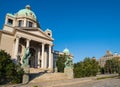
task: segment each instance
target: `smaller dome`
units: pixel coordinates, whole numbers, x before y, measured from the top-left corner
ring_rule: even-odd
[[[35,14],[31,9],[30,5],[27,5],[25,9],[22,9],[17,12],[17,16],[22,16],[31,17],[35,19],[36,19],[36,15]]]
[[[69,49],[65,48],[63,51],[66,55],[70,55],[70,53]]]
[[[107,57],[108,56],[112,55],[112,52],[108,50],[106,52]]]
[[[53,32],[51,30],[47,28],[46,31]]]

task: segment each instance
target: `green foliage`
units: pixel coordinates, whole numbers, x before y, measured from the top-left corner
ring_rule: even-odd
[[[99,67],[100,71],[98,71],[102,74],[105,74],[105,68],[103,67]]]
[[[116,73],[120,73],[120,63],[119,58],[112,58],[114,59],[107,60],[104,67],[105,71],[105,73],[111,73],[109,74]]]
[[[56,65],[58,69],[58,72],[64,72],[65,64],[66,58],[65,60],[65,55],[62,55],[58,56],[58,58],[56,62]]]
[[[105,77],[101,77],[95,78],[98,80],[110,78],[114,78],[119,76],[103,76]]]
[[[35,87],[39,87],[37,86],[32,86]]]
[[[13,62],[10,58],[12,57],[4,51],[2,49],[0,52],[0,84],[9,83],[7,82],[16,83],[20,83],[22,80],[22,76],[24,72],[23,71],[20,66],[17,65],[13,63]]]
[[[89,58],[85,58],[83,62],[79,62],[74,64],[74,77],[77,78],[83,77],[96,76],[96,75],[98,71],[98,62],[94,59]]]

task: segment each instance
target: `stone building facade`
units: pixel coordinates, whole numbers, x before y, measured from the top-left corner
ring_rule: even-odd
[[[99,65],[102,67],[104,67],[106,61],[114,58],[120,58],[120,55],[118,53],[114,53],[114,54],[110,51],[106,51],[106,54],[98,60]]]
[[[20,10],[15,14],[14,15],[9,13],[6,14],[5,23],[3,27],[3,30],[0,30],[0,49],[4,50],[11,55],[12,61],[13,59],[16,63],[18,61],[17,57],[20,56],[21,60],[21,64],[22,62],[22,58],[24,54],[25,48],[29,47],[31,55],[30,60],[29,58],[29,63],[30,67],[36,68],[49,69],[53,69],[53,55],[52,51],[53,43],[52,31],[48,29],[45,31],[43,31],[40,27],[39,22],[38,24],[37,18],[34,12],[32,11],[30,6],[28,4],[25,9],[22,9]]]

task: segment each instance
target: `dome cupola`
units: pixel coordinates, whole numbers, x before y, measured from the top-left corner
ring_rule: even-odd
[[[52,37],[52,31],[50,29],[46,29],[45,32],[48,36]]]
[[[70,55],[70,53],[69,49],[65,48],[63,51],[66,55]]]
[[[30,5],[26,5],[26,8],[24,9],[19,10],[16,15],[18,17],[28,17],[28,18],[36,20],[36,15],[35,14],[31,9]]]

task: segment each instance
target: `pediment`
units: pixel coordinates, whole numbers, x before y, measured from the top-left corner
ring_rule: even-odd
[[[48,36],[46,33],[39,29],[22,29],[25,31],[34,35],[36,35],[50,40],[53,40],[53,38]]]

